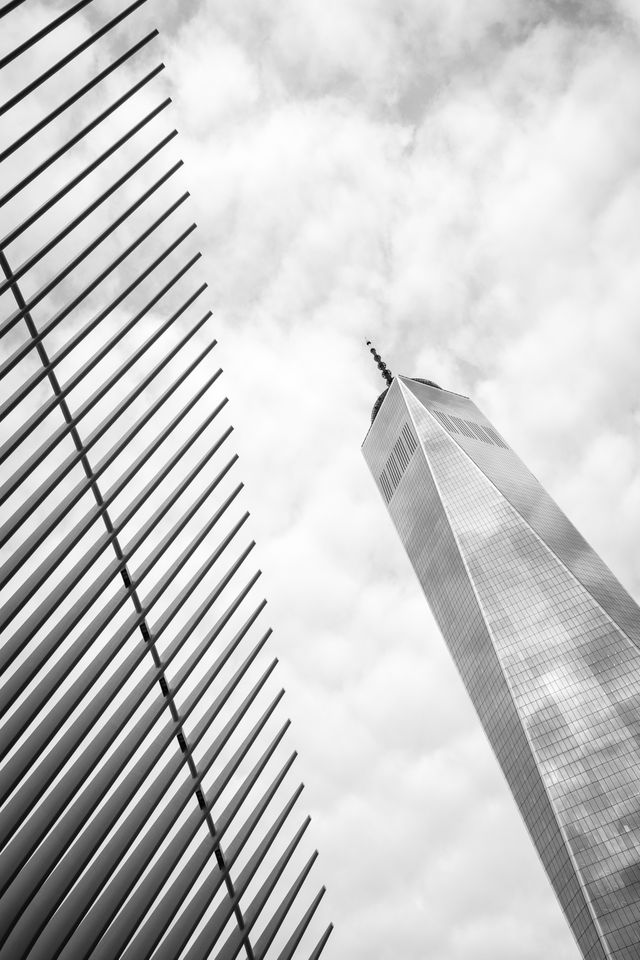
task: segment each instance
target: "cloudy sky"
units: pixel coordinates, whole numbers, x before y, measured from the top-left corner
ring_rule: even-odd
[[[135,23],[160,27],[156,50],[168,67],[157,83],[173,97],[171,124],[178,126],[192,215],[197,220],[211,307],[258,548],[292,729],[327,897],[323,908],[337,926],[326,955],[338,960],[577,960],[578,952],[360,453],[373,402],[383,385],[363,343],[371,337],[394,372],[428,378],[474,398],[635,597],[640,599],[640,456],[638,447],[640,342],[640,12],[633,0],[279,0],[205,0],[191,4],[150,0]],[[28,1],[29,15],[45,21],[59,4]],[[81,33],[105,17],[89,5],[76,29]]]

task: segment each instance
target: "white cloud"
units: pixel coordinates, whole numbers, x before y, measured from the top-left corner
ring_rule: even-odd
[[[640,523],[637,372],[640,358],[637,161],[640,150],[637,16],[632,4],[589,5],[589,18],[578,4],[486,2],[266,2],[202,3],[190,15],[179,4],[155,5],[171,92],[199,233],[220,344],[215,357],[225,370],[261,561],[295,741],[328,893],[326,911],[338,924],[327,956],[346,958],[540,960],[578,957],[576,948],[358,451],[380,382],[363,345],[367,335],[377,343],[393,371],[426,376],[475,398],[637,597],[640,585],[635,555]]]
[[[337,926],[334,957],[542,958],[578,955],[438,635],[357,452],[377,386],[360,341],[372,335],[394,371],[426,375],[476,397],[583,528],[632,588],[632,554],[639,523],[632,412],[637,410],[635,162],[638,147],[635,43],[597,11],[587,24],[555,5],[417,4],[411,6],[355,2],[334,7],[310,3],[264,11],[249,3],[227,29],[261,77],[261,109],[210,128],[204,143],[189,139],[187,161],[202,210],[227,365],[236,385],[234,400],[273,605],[304,772],[318,807],[318,839]],[[213,9],[200,15],[202,33],[213,19],[225,29],[225,14]],[[609,534],[612,502],[624,503],[624,520]]]

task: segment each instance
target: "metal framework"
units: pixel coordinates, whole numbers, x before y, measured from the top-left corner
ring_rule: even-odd
[[[136,13],[146,0],[135,0],[88,34],[86,18],[73,19],[94,0],[79,0],[0,57],[9,92],[0,109],[12,141],[2,145],[0,291],[2,307],[0,544],[2,727],[0,754],[0,960],[71,958],[232,958],[297,957],[305,932],[312,933],[324,888],[304,907],[298,896],[317,854],[296,867],[309,817],[293,833],[287,826],[302,787],[276,800],[296,755],[279,758],[288,723],[277,725],[274,714],[283,692],[268,693],[275,661],[258,663],[271,631],[258,625],[265,602],[251,599],[261,571],[250,571],[253,541],[241,545],[248,515],[239,508],[242,484],[232,482],[237,457],[224,452],[232,427],[224,424],[227,397],[216,397],[221,370],[211,367],[210,311],[191,316],[207,285],[190,279],[201,254],[183,252],[194,238],[195,224],[175,227],[189,193],[174,189],[182,160],[165,161],[177,132],[157,133],[171,99],[153,94],[163,63],[147,68],[156,29],[132,43]],[[0,6],[0,21],[25,16],[23,0]],[[331,925],[305,950],[310,960],[321,956]],[[76,65],[86,79],[69,94]]]

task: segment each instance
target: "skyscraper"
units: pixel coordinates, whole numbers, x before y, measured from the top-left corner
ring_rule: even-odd
[[[470,399],[439,387],[431,381],[391,376],[375,353],[389,386],[374,406],[372,423],[362,450],[585,959],[637,960],[640,955],[640,609],[515,453]]]

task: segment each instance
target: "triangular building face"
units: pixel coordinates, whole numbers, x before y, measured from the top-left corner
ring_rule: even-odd
[[[529,471],[469,399],[402,376],[394,380],[365,440],[363,451],[579,945],[586,959],[636,960],[640,955],[640,609]]]

